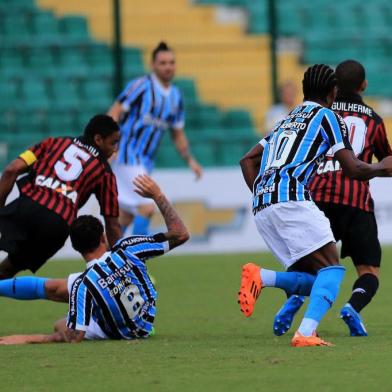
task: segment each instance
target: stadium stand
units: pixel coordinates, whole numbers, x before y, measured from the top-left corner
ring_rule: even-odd
[[[187,132],[204,165],[225,165],[236,164],[240,155],[256,140],[254,129],[262,130],[265,111],[271,103],[267,0],[198,0],[193,3],[187,0],[134,0],[122,2],[125,78],[130,79],[145,72],[151,49],[161,38],[167,40],[176,50],[180,76],[175,82],[184,92],[187,111]],[[13,157],[17,151],[41,137],[51,134],[78,133],[85,122],[93,113],[105,111],[113,98],[112,83],[113,63],[110,45],[113,31],[112,4],[111,0],[67,0],[0,0],[0,42],[2,54],[0,58],[0,124],[7,138],[2,136],[0,146],[0,166]],[[340,5],[323,0],[278,2],[279,28],[282,35],[299,39],[303,46],[303,55],[300,59],[297,53],[279,53],[279,67],[282,80],[290,79],[300,83],[304,67],[301,63],[326,62],[334,65],[345,57],[354,57],[362,61],[368,69],[370,85],[368,93],[375,97],[390,97],[392,93],[388,59],[392,51],[390,18],[392,14],[392,5],[387,0],[375,0],[370,8],[357,0],[349,0]],[[217,23],[217,6],[239,7],[249,15],[246,31],[237,23]],[[158,160],[158,166],[183,166],[175,154],[168,137],[165,137]]]
[[[106,111],[113,99],[114,93],[112,87],[113,61],[111,49],[108,43],[97,41],[90,33],[86,17],[79,15],[56,15],[50,10],[38,8],[33,0],[18,0],[11,2],[0,0],[0,26],[2,54],[0,62],[0,104],[2,133],[0,148],[0,164],[3,165],[27,146],[49,135],[79,134],[87,120],[93,113]],[[201,161],[205,166],[229,164],[236,164],[239,158],[252,142],[256,141],[253,122],[249,114],[240,109],[223,111],[216,106],[204,104],[200,98],[193,79],[187,78],[178,78],[175,82],[183,91],[189,115],[187,126],[190,138]],[[139,76],[146,72],[143,61],[143,51],[137,47],[125,47],[124,52],[124,68],[127,79]],[[225,132],[223,127],[228,125],[228,118],[239,124],[238,118],[245,118],[245,122],[235,131],[241,133],[242,151],[228,159],[226,154],[220,152],[224,147],[221,141],[227,141],[231,128]],[[157,161],[159,166],[182,166],[183,162],[177,156],[170,142],[170,138],[166,136]],[[239,143],[238,139],[232,139],[231,143]]]

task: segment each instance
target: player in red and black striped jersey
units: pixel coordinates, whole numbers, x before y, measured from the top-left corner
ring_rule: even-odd
[[[381,257],[381,248],[378,238],[377,225],[374,213],[374,203],[370,193],[369,181],[360,181],[344,175],[339,163],[332,155],[327,154],[324,160],[320,163],[309,187],[313,198],[317,205],[325,214],[330,221],[335,240],[342,242],[341,254],[342,258],[350,256],[357,270],[358,278],[354,283],[351,297],[346,305],[341,309],[341,318],[345,321],[349,328],[351,336],[366,336],[367,333],[359,313],[371,300],[378,288],[378,280]],[[332,109],[343,117],[349,132],[349,138],[355,154],[360,160],[371,163],[374,156],[380,161],[386,157],[392,155],[392,151],[387,138],[384,123],[380,116],[370,107],[364,103],[361,95],[368,85],[365,76],[365,70],[361,64],[352,60],[347,60],[338,65],[336,69],[336,76],[338,80],[338,93],[334,103]],[[301,305],[301,297],[291,298],[277,315],[275,319],[274,330],[282,332],[278,325],[288,314]]]
[[[116,180],[107,161],[116,150],[120,135],[117,123],[110,116],[98,115],[91,119],[81,137],[65,137],[49,138],[28,149],[7,166],[0,180],[0,248],[8,253],[8,257],[0,264],[0,279],[11,277],[21,270],[28,269],[34,272],[62,247],[68,235],[69,227],[77,215],[77,210],[84,205],[91,195],[95,195],[100,205],[101,213],[104,217],[110,245],[114,244],[120,237],[120,228],[118,222],[118,200]],[[16,181],[20,192],[20,197],[4,207],[7,197]],[[17,176],[23,173],[27,174],[17,180]]]

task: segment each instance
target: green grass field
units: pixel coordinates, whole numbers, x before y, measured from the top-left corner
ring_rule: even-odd
[[[276,268],[278,264],[268,255],[230,255],[165,257],[149,262],[150,271],[157,278],[159,297],[156,324],[156,336],[144,341],[123,341],[87,342],[77,345],[60,344],[0,347],[0,375],[2,390],[11,391],[204,391],[366,391],[391,391],[392,385],[389,376],[392,360],[392,317],[390,301],[392,266],[389,262],[392,256],[392,249],[386,249],[383,258],[383,274],[378,294],[372,303],[363,313],[370,335],[368,338],[349,338],[345,324],[338,318],[340,308],[349,295],[354,276],[353,266],[346,261],[347,275],[338,300],[320,326],[319,332],[322,337],[335,343],[336,347],[290,348],[291,333],[279,338],[272,335],[272,322],[275,312],[285,299],[283,292],[275,289],[265,289],[259,299],[254,315],[249,319],[244,318],[236,301],[236,295],[239,285],[241,264],[250,260],[260,262],[263,266]],[[54,321],[66,315],[66,305],[39,301],[23,302],[1,298],[0,335],[50,332]],[[82,268],[82,262],[51,262],[39,272],[41,276],[63,277]],[[300,320],[298,316],[294,328],[298,326]]]

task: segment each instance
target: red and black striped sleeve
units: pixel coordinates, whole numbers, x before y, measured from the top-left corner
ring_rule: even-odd
[[[388,140],[384,123],[382,120],[376,125],[375,136],[373,142],[374,149],[374,153],[379,162],[380,161],[384,158],[392,155],[392,150]]]
[[[34,162],[45,154],[53,143],[53,138],[49,138],[45,139],[39,143],[29,148],[25,151],[18,156],[25,161],[28,166],[32,165]]]
[[[100,206],[102,216],[119,217],[118,194],[116,180],[114,174],[110,171],[106,171],[103,176],[102,180],[101,180],[95,193]]]

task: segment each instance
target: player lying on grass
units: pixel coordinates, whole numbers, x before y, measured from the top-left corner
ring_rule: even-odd
[[[378,238],[377,224],[374,211],[374,202],[371,196],[369,181],[360,181],[345,176],[339,164],[332,155],[327,154],[326,159],[318,163],[318,167],[309,187],[314,201],[330,221],[333,234],[336,240],[341,240],[341,258],[350,257],[356,269],[358,277],[354,283],[351,296],[340,312],[340,317],[348,325],[350,336],[368,336],[360,312],[371,300],[377,291],[379,283],[378,279],[381,260],[381,247]],[[392,155],[392,151],[388,141],[383,121],[372,108],[365,104],[361,96],[367,86],[364,67],[355,60],[347,60],[337,65],[336,72],[338,93],[332,109],[343,117],[347,125],[350,139],[355,155],[361,160],[371,164],[374,156],[380,161],[387,156]],[[276,335],[281,335],[287,332],[291,325],[295,314],[304,302],[304,297],[298,296],[291,296],[275,317],[273,330]]]
[[[346,176],[362,180],[366,180],[379,176],[392,176],[392,157],[387,157],[377,164],[369,164],[359,160],[354,154],[347,137],[347,126],[342,118],[329,109],[335,100],[337,82],[334,71],[326,65],[317,64],[308,68],[304,75],[303,84],[304,102],[290,112],[288,116],[275,126],[271,133],[250,151],[241,161],[241,167],[245,181],[254,196],[253,207],[257,229],[272,252],[288,272],[278,272],[265,269],[251,263],[244,265],[238,300],[242,312],[248,317],[253,313],[255,303],[263,287],[277,287],[283,289],[288,296],[295,294],[310,296],[309,304],[298,330],[292,340],[292,345],[297,347],[308,346],[325,346],[332,345],[318,337],[316,330],[321,320],[335,301],[344,275],[344,267],[339,264],[339,257],[329,221],[313,202],[308,189],[308,185],[316,164],[330,150],[339,162]]]
[[[70,235],[73,248],[81,253],[87,264],[86,272],[70,275],[68,279],[44,280],[34,277],[30,278],[30,297],[23,288],[23,277],[1,282],[1,293],[7,293],[7,283],[9,296],[22,299],[34,299],[33,285],[41,287],[36,291],[37,296],[60,301],[69,300],[69,309],[67,319],[58,321],[55,325],[55,332],[50,335],[14,335],[0,338],[0,345],[15,344],[65,342],[79,342],[85,339],[127,339],[146,338],[153,333],[153,324],[156,312],[156,303],[157,294],[148,274],[145,261],[149,258],[161,255],[169,250],[186,242],[189,237],[186,227],[156,183],[147,174],[134,179],[135,190],[140,196],[152,198],[163,215],[168,231],[151,236],[132,236],[121,239],[108,251],[106,238],[102,225],[99,220],[91,216],[80,216],[71,224]]]

